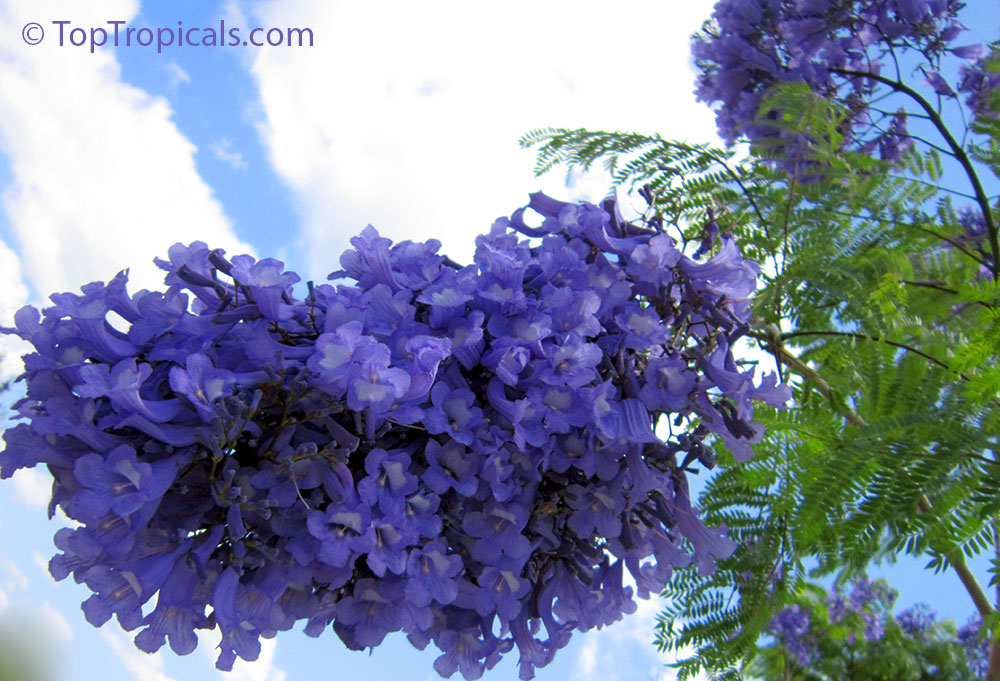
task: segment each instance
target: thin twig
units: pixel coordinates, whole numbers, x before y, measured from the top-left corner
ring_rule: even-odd
[[[952,371],[964,380],[969,381],[969,377],[953,369],[945,362],[919,349],[902,342],[885,339],[875,336],[850,332],[821,330],[817,331],[799,331],[781,334],[782,341],[804,336],[825,336],[846,337],[861,340],[865,340],[880,343],[899,348],[918,355],[949,371]]]
[[[918,92],[902,82],[875,73],[837,68],[831,68],[830,72],[842,75],[868,78],[884,84],[912,98],[928,115],[932,122],[954,153],[955,157],[963,167],[972,186],[986,225],[993,259],[990,269],[994,279],[1000,278],[1000,237],[997,226],[994,222],[989,202],[980,180],[965,149],[958,142],[944,123],[938,111]]]
[[[849,405],[838,397],[828,382],[814,370],[783,346],[781,330],[773,324],[757,332],[757,337],[765,338],[769,350],[776,360],[784,364],[801,377],[814,385],[819,392],[831,402],[850,424],[858,428],[866,428],[870,425]],[[975,576],[968,567],[960,550],[953,550],[940,551],[947,559],[959,577],[979,612],[985,618],[995,610]],[[921,493],[917,500],[917,506],[921,513],[933,517],[934,509],[926,494]]]
[[[887,176],[891,178],[900,179],[921,184],[935,189],[935,190],[953,194],[965,198],[972,200],[976,200],[975,196],[956,190],[941,186],[929,181],[894,173],[888,173]]]

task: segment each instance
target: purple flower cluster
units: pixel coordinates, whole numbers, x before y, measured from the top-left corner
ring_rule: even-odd
[[[988,232],[985,219],[982,211],[970,206],[966,206],[957,211],[956,215],[958,224],[963,231],[958,238],[960,243],[967,249],[975,253],[980,261],[980,267],[976,277],[983,280],[992,278],[993,256],[988,244]]]
[[[966,104],[978,117],[995,119],[1000,118],[1000,110],[996,98],[1000,92],[1000,72],[994,68],[988,68],[988,63],[995,66],[1000,57],[1000,50],[993,49],[991,53],[985,54],[971,63],[962,65],[960,69],[960,81],[957,88],[959,92],[966,93]]]
[[[932,610],[927,604],[919,603],[905,610],[896,615],[895,619],[905,634],[912,638],[920,640],[926,639],[928,633],[936,621],[936,611]]]
[[[845,145],[871,153],[877,149],[885,160],[898,161],[901,150],[912,142],[907,132],[905,113],[877,114],[868,105],[881,83],[865,74],[880,76],[887,65],[893,65],[893,52],[903,48],[919,52],[927,63],[922,67],[926,83],[938,96],[958,96],[939,71],[939,62],[946,53],[965,61],[957,89],[968,94],[968,103],[975,112],[984,110],[987,96],[1000,82],[983,68],[988,51],[983,46],[953,44],[966,28],[956,17],[963,4],[955,0],[718,0],[711,23],[693,41],[693,53],[702,72],[695,93],[700,100],[710,104],[720,103],[716,110],[719,135],[730,143],[742,136],[785,148],[792,164],[805,139],[789,139],[789,134],[758,120],[760,115],[774,116],[778,113],[758,111],[766,92],[776,84],[806,83],[813,92],[840,101],[849,111],[843,132]]]
[[[786,607],[773,617],[766,630],[775,637],[777,645],[802,668],[809,668],[830,654],[829,641],[834,641],[839,646],[843,641],[852,646],[865,645],[857,640],[859,632],[866,642],[884,641],[887,627],[894,620],[905,637],[921,646],[942,643],[943,631],[935,613],[927,604],[919,603],[893,616],[891,610],[899,594],[884,580],[873,581],[864,576],[852,585],[850,592],[846,594],[837,587],[830,591],[825,600],[826,619],[815,609],[811,597]],[[989,663],[989,638],[981,635],[982,616],[976,615],[957,631],[957,641],[964,648],[970,670],[977,678],[985,678]],[[954,644],[956,639],[949,637],[947,642]],[[837,625],[835,630],[828,625]]]
[[[863,627],[863,636],[866,641],[874,641],[883,638],[886,616],[880,609],[890,610],[898,595],[885,581],[873,581],[863,576],[853,584],[850,594],[845,597],[837,587],[831,592],[826,600],[828,619],[831,624],[838,622],[853,614],[859,614]]]
[[[813,660],[817,653],[815,644],[810,633],[810,616],[809,611],[796,604],[782,610],[772,619],[766,631],[779,639],[787,652],[802,666],[807,666]]]
[[[884,581],[873,581],[861,576],[853,585],[850,593],[845,596],[838,587],[830,591],[825,601],[827,621],[830,625],[852,619],[861,625],[863,638],[867,641],[878,641],[884,636],[887,617],[886,612],[891,608],[898,594]],[[810,611],[797,603],[785,608],[773,617],[767,628],[767,632],[775,636],[786,651],[802,666],[808,666],[819,654],[817,635],[811,629]],[[856,633],[850,632],[846,640],[853,644],[856,640]],[[919,612],[910,618],[918,617]]]
[[[5,432],[0,476],[44,462],[54,477],[50,513],[58,507],[80,525],[59,530],[50,570],[57,580],[71,575],[94,592],[82,606],[88,621],[99,627],[114,615],[143,651],[192,652],[198,627],[221,630],[219,669],[259,656],[260,640],[304,620],[306,634],[317,637],[329,624],[351,650],[377,647],[389,632],[402,630],[418,649],[432,642],[443,652],[434,665],[439,674],[476,678],[516,646],[526,680],[578,631],[604,626],[635,609],[626,569],[643,597],[660,590],[673,568],[695,561],[704,573],[735,548],[722,529],[707,529],[691,504],[684,473],[692,461],[713,462],[704,439],[715,433],[743,460],[763,433],[753,419],[753,400],[781,407],[791,394],[770,375],[759,385],[735,363],[730,347],[745,330],[758,269],[728,240],[705,262],[689,258],[661,231],[623,221],[613,207],[563,203],[535,193],[529,207],[545,219],[539,228],[526,225],[523,208],[478,238],[474,264],[463,268],[438,253],[439,242],[393,244],[368,227],[341,258],[340,285],[310,285],[304,300],[292,293],[299,278],[274,259],[227,258],[199,242],[170,248],[165,291],[126,292],[126,275],[52,297],[53,308],[19,310],[14,332],[36,347],[25,359],[26,397],[15,406],[23,422]],[[661,442],[653,430],[661,414],[680,435]]]
[[[983,621],[981,616],[977,614],[969,619],[965,625],[958,629],[957,636],[959,642],[965,648],[970,670],[979,678],[985,678],[989,668],[990,648],[989,638],[981,633]]]

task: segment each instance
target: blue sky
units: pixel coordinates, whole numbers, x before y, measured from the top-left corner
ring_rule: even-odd
[[[606,178],[594,173],[567,187],[561,174],[533,178],[533,153],[516,147],[521,133],[544,126],[639,130],[695,141],[715,141],[712,115],[693,99],[687,37],[712,10],[707,0],[674,3],[632,0],[615,3],[514,0],[498,5],[452,1],[347,3],[298,0],[145,2],[122,0],[82,3],[69,0],[0,0],[0,277],[0,324],[24,303],[40,304],[50,292],[70,290],[129,266],[134,289],[158,287],[161,277],[150,261],[178,241],[201,240],[230,252],[279,257],[306,277],[321,280],[334,268],[349,239],[370,222],[394,240],[438,238],[454,260],[469,261],[474,236],[523,203],[538,188],[564,198],[600,198],[608,188]],[[260,660],[225,677],[214,670],[210,636],[191,656],[144,655],[112,623],[97,631],[84,621],[79,605],[89,592],[71,581],[54,583],[45,568],[60,521],[45,519],[46,475],[29,470],[0,485],[0,636],[13,627],[31,640],[56,679],[161,681],[226,678],[253,681],[309,681],[319,678],[433,680],[434,651],[415,652],[401,637],[391,638],[370,655],[346,651],[330,631],[316,641],[293,630],[266,644]],[[652,646],[655,603],[640,603],[639,613],[607,630],[578,636],[537,679],[672,680]],[[87,29],[119,20],[137,28],[218,26],[219,19],[246,32],[255,26],[312,29],[313,47],[103,47],[59,47],[56,20]],[[953,574],[930,578],[915,564],[890,571],[906,602],[922,600],[963,621],[971,609]],[[47,32],[40,45],[26,45],[20,31],[33,21]],[[14,375],[23,348],[6,344],[2,370]],[[485,678],[516,678],[515,656],[511,656]]]

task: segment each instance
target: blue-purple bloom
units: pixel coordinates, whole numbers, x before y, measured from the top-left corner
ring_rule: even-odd
[[[336,567],[350,566],[359,555],[371,550],[375,543],[375,535],[371,524],[369,507],[360,504],[346,505],[330,504],[325,511],[311,511],[307,518],[308,533],[322,542],[317,558],[323,562]]]
[[[226,255],[199,242],[169,249],[165,292],[127,293],[125,275],[85,286],[81,294],[58,294],[43,314],[28,307],[15,315],[16,333],[36,347],[25,359],[26,397],[14,405],[21,422],[6,431],[0,476],[45,463],[54,477],[52,504],[82,525],[57,531],[50,571],[57,580],[72,576],[93,591],[83,610],[97,627],[112,617],[149,653],[168,643],[180,655],[194,650],[198,628],[218,628],[222,636],[217,667],[258,656],[261,640],[304,620],[311,637],[330,625],[349,649],[376,647],[391,631],[401,631],[419,648],[432,642],[442,650],[434,669],[475,678],[516,649],[522,679],[549,662],[574,632],[607,625],[636,609],[633,589],[622,584],[626,567],[636,579],[640,598],[658,590],[673,568],[695,559],[704,572],[734,547],[723,531],[707,529],[689,504],[673,451],[704,452],[711,431],[744,454],[762,431],[752,418],[755,399],[779,406],[788,391],[735,366],[729,347],[744,330],[757,271],[728,239],[709,261],[692,261],[654,227],[626,224],[613,205],[568,204],[536,193],[529,204],[544,222],[531,228],[522,209],[478,239],[474,264],[463,268],[438,254],[439,242],[394,244],[369,226],[341,259],[340,283],[310,286],[304,300],[293,293],[298,277],[276,260]],[[653,430],[661,416],[689,431],[664,444]],[[121,332],[107,322],[113,312],[129,326]]]
[[[895,624],[900,632],[916,645],[927,645],[934,641],[940,641],[942,632],[935,612],[925,604],[919,603],[894,615],[890,613],[899,594],[884,580],[871,580],[863,575],[850,584],[846,593],[839,587],[832,588],[821,605],[809,594],[799,601],[783,608],[772,620],[766,629],[799,665],[806,667],[822,654],[820,639],[831,634],[853,647],[863,645],[861,638],[866,642],[879,642]],[[989,660],[989,637],[982,634],[982,618],[974,615],[957,633],[957,642],[965,648],[970,672],[978,678],[985,678]],[[819,617],[825,611],[826,623]],[[836,625],[827,631],[827,625]]]
[[[291,306],[283,304],[283,299],[289,295],[292,286],[300,280],[297,274],[290,272],[283,272],[284,263],[270,257],[257,262],[247,254],[233,257],[230,274],[236,281],[247,287],[252,297],[265,317],[275,321],[292,315]]]
[[[793,132],[772,123],[782,112],[762,110],[761,105],[771,89],[779,84],[802,83],[818,96],[832,98],[843,105],[846,117],[838,129],[842,147],[865,152],[878,148],[883,159],[898,164],[901,150],[913,143],[902,115],[896,114],[887,126],[868,103],[893,88],[875,77],[894,79],[890,69],[901,47],[921,56],[925,82],[933,96],[956,97],[956,91],[968,93],[967,105],[979,115],[992,115],[985,103],[1000,84],[984,67],[987,50],[979,45],[957,45],[953,42],[967,29],[956,17],[963,4],[954,1],[892,0],[834,2],[796,2],[789,0],[718,0],[711,21],[693,40],[692,52],[701,70],[695,93],[699,99],[714,106],[720,137],[731,143],[744,136],[761,146],[780,152],[776,162],[801,176],[812,140],[809,131]],[[942,57],[949,55],[962,60],[959,85],[949,83],[938,67]]]
[[[773,618],[768,627],[768,632],[779,638],[785,648],[796,660],[800,665],[805,666],[818,654],[814,643],[809,636],[810,613],[797,604],[783,610]]]
[[[978,678],[985,678],[989,668],[990,654],[990,639],[982,629],[983,621],[981,616],[977,614],[970,618],[967,623],[958,629],[957,636],[959,642],[965,648],[970,669]]]
[[[424,484],[433,492],[443,494],[451,488],[463,496],[470,497],[476,493],[479,484],[477,475],[481,465],[479,457],[456,440],[451,440],[442,445],[434,438],[427,442],[424,454],[429,466],[422,476]]]
[[[74,462],[74,476],[83,488],[77,498],[86,497],[90,518],[99,518],[109,510],[124,518],[140,510],[145,504],[157,502],[172,484],[176,473],[174,461],[168,459],[151,463],[141,462],[137,459],[135,451],[127,445],[121,445],[111,450],[105,458],[95,453],[85,454]]]
[[[463,562],[460,556],[447,553],[447,548],[443,541],[435,540],[410,552],[408,559],[406,572],[408,579],[405,586],[406,598],[415,605],[422,607],[427,605],[433,600],[442,605],[448,605],[454,601],[458,592],[457,575],[463,570]]]
[[[412,458],[404,451],[388,451],[377,449],[371,451],[365,459],[365,469],[369,476],[358,482],[358,491],[361,501],[371,508],[377,504],[384,515],[402,515],[405,504],[405,497],[417,490],[417,477],[408,471]]]
[[[926,637],[930,629],[934,625],[936,618],[936,612],[924,603],[920,603],[899,613],[894,618],[904,632],[909,636],[918,640]]]
[[[453,389],[445,383],[438,383],[431,391],[432,406],[426,410],[424,419],[428,431],[435,434],[446,434],[458,442],[468,445],[474,441],[476,429],[484,422],[482,409],[475,405],[476,398],[473,392],[465,388]]]
[[[220,398],[230,395],[236,379],[231,372],[215,368],[208,357],[200,353],[193,353],[186,359],[186,368],[174,367],[170,370],[170,385],[174,392],[187,398],[196,409],[204,422],[209,423],[215,419],[214,403]]]

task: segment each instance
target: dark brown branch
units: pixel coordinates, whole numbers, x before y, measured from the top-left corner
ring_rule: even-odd
[[[955,295],[959,295],[958,291],[945,286],[939,282],[927,281],[922,281],[902,280],[902,283],[907,285],[924,288],[928,288]]]
[[[988,198],[964,148],[954,137],[935,108],[918,92],[902,82],[878,74],[850,69],[831,68],[829,72],[851,77],[864,77],[884,84],[896,91],[907,95],[923,108],[932,122],[954,153],[955,157],[963,167],[972,186],[986,225],[993,261],[990,267],[994,279],[1000,278],[1000,239],[992,214]]]
[[[945,286],[939,282],[901,280],[903,284],[911,286],[935,290],[952,295],[959,295],[960,292]],[[988,309],[993,309],[993,305],[984,301],[971,301],[970,304],[979,305]]]
[[[943,241],[984,267],[990,268],[989,262],[985,260],[975,253],[967,249],[958,241],[915,223],[908,223],[908,225],[924,233]],[[899,224],[898,220],[880,217],[876,215],[864,215],[843,211],[831,210],[830,213],[835,215],[863,220],[869,220],[876,221],[880,223]]]
[[[881,343],[902,349],[920,356],[945,369],[955,373],[964,380],[969,381],[969,377],[953,369],[945,362],[927,353],[905,343],[881,338],[881,337],[849,332],[829,331],[798,331],[782,334],[780,337],[782,341],[805,336],[825,336],[844,337]]]
[[[925,227],[919,226],[915,226],[918,230],[944,241],[969,257],[982,266],[990,268],[990,264],[979,256],[967,249],[958,242],[950,238]]]
[[[724,160],[714,153],[706,152],[720,165],[721,165],[733,180],[740,187],[741,191],[753,208],[763,229],[768,239],[770,239],[769,230],[765,219],[755,199],[744,184],[741,179],[730,167]]]

